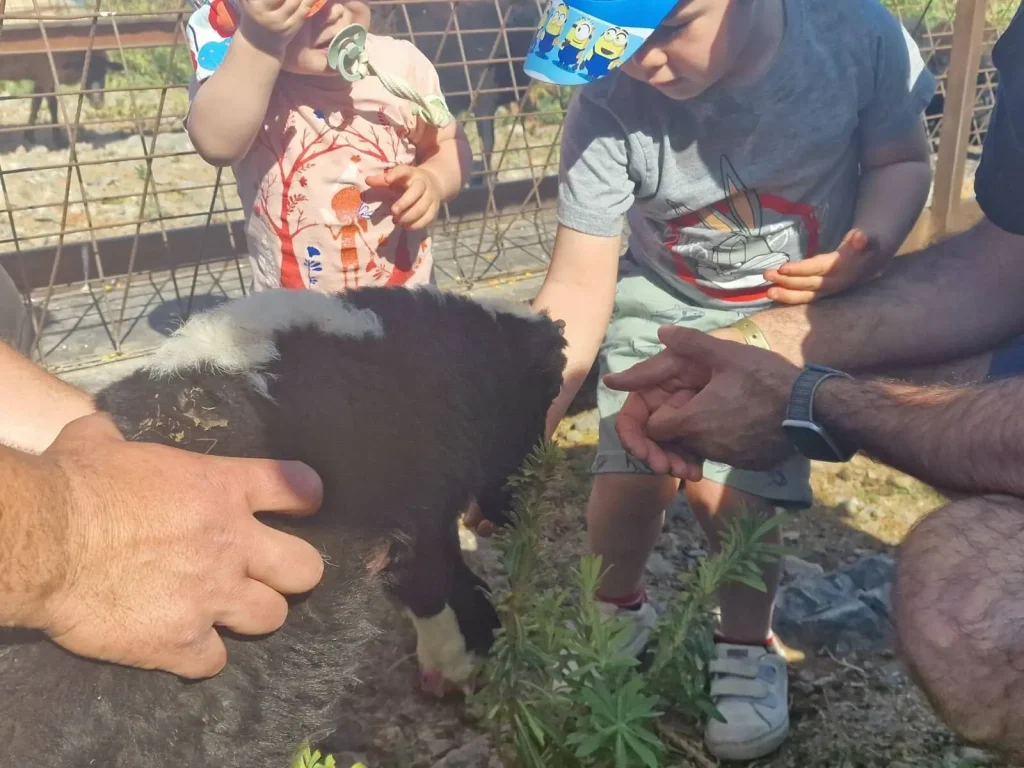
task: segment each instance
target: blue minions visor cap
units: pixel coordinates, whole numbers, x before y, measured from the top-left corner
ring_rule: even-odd
[[[569,86],[582,85],[609,74],[630,58],[679,3],[679,0],[571,0],[551,0],[541,21],[540,27],[524,63],[525,72],[536,80]]]

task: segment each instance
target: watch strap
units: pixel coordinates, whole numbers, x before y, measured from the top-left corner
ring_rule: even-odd
[[[822,366],[808,365],[801,372],[794,383],[786,413],[787,420],[794,420],[814,422],[814,401],[817,391],[824,382],[832,378],[851,378],[848,374]]]

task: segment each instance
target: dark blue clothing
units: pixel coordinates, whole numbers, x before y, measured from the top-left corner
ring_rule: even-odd
[[[998,73],[998,83],[995,108],[990,121],[980,163],[976,173],[975,190],[978,203],[987,218],[1003,230],[1018,235],[1024,235],[1024,14],[1022,5],[994,47],[992,57]]]
[[[547,58],[547,56],[553,48],[558,35],[549,33],[545,30],[537,43],[536,52],[541,57]]]
[[[558,57],[558,64],[567,69],[575,69],[577,57],[581,50],[565,42],[560,50]]]
[[[612,60],[594,53],[586,63],[584,69],[591,78],[597,78],[608,74],[610,65]]]

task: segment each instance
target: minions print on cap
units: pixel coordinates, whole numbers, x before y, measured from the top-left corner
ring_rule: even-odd
[[[525,62],[525,70],[532,78],[561,85],[582,85],[606,75],[628,60],[678,3],[678,0],[650,0],[643,2],[632,0],[575,0],[570,4],[561,0],[551,0]]]

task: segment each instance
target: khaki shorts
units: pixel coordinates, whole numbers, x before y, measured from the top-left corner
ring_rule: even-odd
[[[623,268],[618,282],[613,313],[600,353],[601,374],[620,372],[654,355],[663,348],[657,337],[658,328],[672,324],[707,332],[730,325],[745,316],[742,312],[696,306],[671,291],[645,268],[632,262],[628,254],[623,259]],[[813,499],[809,483],[810,462],[797,455],[769,471],[756,472],[736,469],[710,460],[703,465],[705,478],[767,500],[783,507],[808,507]],[[651,474],[650,467],[626,453],[615,430],[615,421],[626,395],[609,389],[598,382],[597,401],[600,419],[598,452],[593,465],[593,473]]]

